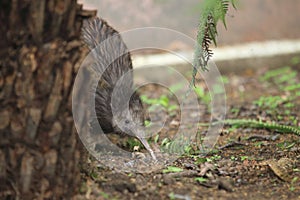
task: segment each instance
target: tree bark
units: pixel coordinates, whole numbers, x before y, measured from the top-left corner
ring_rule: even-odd
[[[73,122],[71,106],[72,85],[81,60],[83,59],[87,52],[80,40],[80,29],[84,18],[88,18],[96,15],[96,11],[86,11],[74,0],[1,0],[0,5],[0,33],[1,37],[0,44],[0,168],[0,199],[62,199],[69,198],[76,193],[80,179],[78,164],[81,157],[81,144],[77,138],[77,134]]]

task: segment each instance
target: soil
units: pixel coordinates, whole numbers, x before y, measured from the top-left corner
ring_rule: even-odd
[[[92,158],[82,170],[82,184],[79,195],[74,199],[199,199],[300,199],[300,142],[299,135],[288,133],[283,134],[273,130],[242,127],[224,126],[214,150],[207,154],[200,154],[196,142],[192,147],[189,152],[182,156],[172,163],[168,163],[163,167],[149,173],[135,172],[121,172],[99,165],[98,161]],[[239,74],[228,72],[223,74],[229,81],[225,85],[227,100],[227,119],[259,119],[263,121],[275,121],[280,124],[300,126],[300,97],[292,99],[294,106],[288,110],[286,102],[280,103],[274,108],[259,106],[252,102],[263,96],[273,96],[278,95],[284,99],[290,96],[292,92],[283,92],[273,80],[261,81],[260,77],[267,73],[270,69],[266,67],[258,70],[250,69]],[[153,86],[143,91],[155,97],[159,97],[164,91]],[[180,112],[170,115],[168,126],[175,126]],[[300,64],[293,65],[293,71],[299,71],[295,79],[300,84]],[[201,119],[210,119],[209,110],[205,107]],[[160,133],[164,136],[172,135],[175,129],[170,128]],[[169,166],[177,167],[183,170],[167,172],[163,171]],[[200,133],[205,132],[206,127],[200,127]]]

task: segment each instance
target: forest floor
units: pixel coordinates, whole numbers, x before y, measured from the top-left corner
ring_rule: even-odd
[[[244,124],[243,126],[233,125],[225,125],[212,152],[204,155],[199,154],[199,149],[193,145],[181,156],[175,161],[160,169],[147,173],[118,172],[114,170],[98,166],[96,161],[92,159],[86,169],[82,170],[82,184],[76,199],[197,199],[300,199],[300,136],[291,132],[283,133],[279,131],[262,128],[253,128]],[[284,67],[270,70],[267,66],[259,69],[249,69],[239,74],[232,72],[223,74],[223,79],[226,91],[227,101],[227,110],[226,119],[253,119],[265,122],[275,122],[279,124],[300,127],[300,65],[299,58],[294,58],[290,63],[286,63],[292,67]],[[170,124],[174,125],[178,118],[178,114],[172,112],[169,117]],[[154,97],[152,91],[148,92],[151,98],[159,98],[162,94],[156,87]],[[201,119],[210,119],[210,114],[207,108]],[[201,94],[198,101],[205,101],[206,96]],[[132,148],[128,142],[122,144],[128,148]],[[200,132],[205,132],[206,127],[200,127]],[[171,134],[171,128],[167,133]],[[158,143],[162,142],[161,138]]]

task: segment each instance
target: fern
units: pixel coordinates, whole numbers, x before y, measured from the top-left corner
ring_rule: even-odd
[[[213,42],[216,47],[217,45],[216,38],[218,33],[216,28],[219,21],[223,21],[222,22],[225,28],[227,28],[225,19],[228,8],[230,3],[236,10],[237,0],[205,0],[202,4],[200,17],[200,21],[198,29],[197,40],[197,45],[195,49],[194,55],[193,66],[193,71],[191,84],[191,88],[195,86],[195,77],[199,68],[204,71],[207,71],[208,69],[207,65],[209,60],[213,54],[210,46]],[[270,122],[270,123],[259,121],[247,119],[228,119],[221,121],[211,123],[214,124],[218,124],[222,123],[228,125],[241,127],[263,128],[277,131],[281,133],[292,133],[296,135],[300,136],[300,127],[296,127],[278,124],[274,122]],[[208,126],[211,124],[203,123],[199,126]]]
[[[292,133],[296,135],[300,136],[300,127],[295,127],[286,125],[282,125],[275,122],[265,122],[249,119],[226,119],[228,120],[219,121],[211,123],[214,125],[222,123],[227,125],[239,127],[243,127],[262,128],[272,130],[274,130],[281,133]],[[203,123],[198,125],[202,126],[209,126],[209,124]]]
[[[217,30],[217,25],[218,21],[222,21],[225,28],[226,28],[226,23],[225,18],[230,2],[235,9],[236,7],[236,0],[204,0],[201,8],[200,21],[198,29],[197,40],[197,45],[194,54],[193,66],[192,85],[193,87],[195,84],[195,78],[197,71],[200,67],[204,71],[208,70],[207,65],[209,60],[213,54],[210,48],[212,41],[216,47],[217,44],[216,39],[218,33]]]

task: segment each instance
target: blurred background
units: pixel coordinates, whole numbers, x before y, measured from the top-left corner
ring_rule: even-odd
[[[245,0],[239,0],[237,11],[230,7],[227,17],[227,30],[220,23],[218,29],[219,33],[218,42],[220,46],[225,45],[229,45],[246,42],[270,40],[293,39],[299,38],[300,26],[299,27],[300,9],[300,1],[296,0],[283,1],[277,0],[253,0],[249,1]],[[98,9],[98,16],[105,19],[114,27],[120,31],[125,31],[129,29],[150,26],[162,27],[176,30],[194,38],[196,37],[197,28],[199,20],[200,8],[201,0],[187,0],[183,1],[179,0],[132,0],[128,1],[108,0],[80,0],[79,2],[84,4],[85,8]]]
[[[219,35],[217,39],[218,47],[214,51],[213,60],[219,64],[221,70],[234,68],[236,70],[241,69],[246,66],[256,67],[260,65],[281,66],[292,57],[299,54],[300,50],[300,28],[299,24],[300,12],[300,1],[296,0],[283,1],[277,0],[253,0],[249,1],[245,0],[239,0],[237,6],[237,11],[230,5],[228,15],[226,16],[227,30],[224,28],[223,24],[219,23],[218,28]],[[136,28],[145,27],[160,27],[172,29],[185,34],[194,39],[196,38],[199,20],[201,0],[187,0],[183,1],[177,0],[132,0],[128,1],[108,0],[80,0],[79,3],[83,3],[85,9],[97,9],[99,17],[106,19],[112,26],[120,32]],[[153,36],[152,42],[162,45],[166,48],[172,50],[187,51],[191,60],[193,47],[181,41],[167,41],[163,38]],[[137,66],[146,64],[146,60],[140,57],[134,60]],[[166,57],[158,60],[168,60]],[[145,37],[141,34],[140,37]],[[252,61],[255,57],[255,62]],[[175,62],[175,65],[180,64]]]

